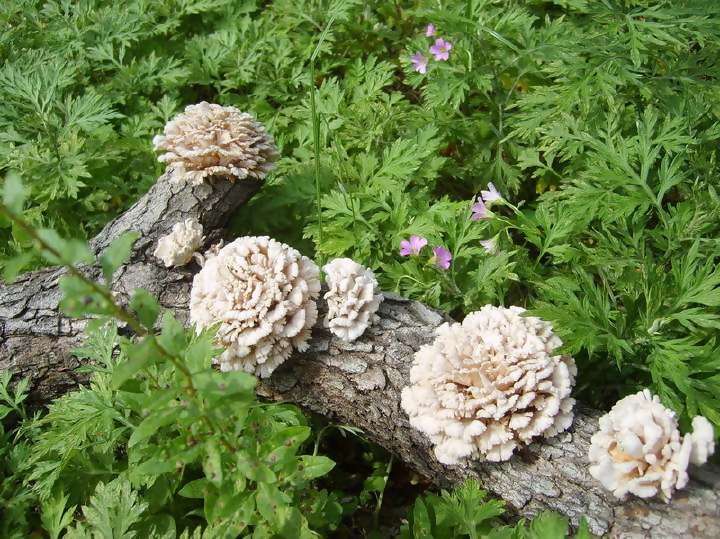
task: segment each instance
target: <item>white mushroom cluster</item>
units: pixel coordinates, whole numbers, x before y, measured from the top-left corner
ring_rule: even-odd
[[[217,333],[218,343],[227,348],[218,359],[222,371],[241,370],[266,378],[290,356],[293,349],[304,351],[317,315],[316,300],[320,291],[319,269],[316,264],[293,248],[267,237],[242,237],[216,251],[208,251],[202,270],[194,277],[190,300],[190,320],[200,329],[220,323]]]
[[[362,335],[370,324],[383,299],[379,291],[378,283],[373,272],[369,269],[348,258],[338,258],[331,261],[322,268],[325,273],[328,290],[324,296],[327,302],[328,310],[324,320],[324,325],[335,335],[347,342],[353,341]]]
[[[192,259],[193,255],[201,245],[203,240],[203,226],[194,218],[188,218],[173,225],[173,227],[170,233],[160,238],[153,255],[162,261],[166,267],[175,267],[185,265]]]
[[[415,355],[410,374],[411,382],[402,392],[402,406],[409,416],[411,425],[427,435],[433,443],[436,458],[443,464],[456,464],[466,458],[481,458],[491,461],[508,460],[518,446],[529,443],[536,436],[550,437],[568,428],[572,424],[574,400],[570,396],[577,368],[572,357],[554,354],[561,341],[553,332],[550,324],[535,317],[522,316],[524,309],[517,307],[504,308],[487,305],[479,311],[469,314],[462,323],[444,324],[438,328],[435,342],[422,347]]]
[[[159,160],[174,166],[174,178],[195,185],[201,184],[205,178],[214,175],[237,179],[253,178],[263,179],[271,168],[278,155],[277,149],[272,138],[266,131],[264,127],[249,114],[240,111],[234,107],[202,102],[198,104],[187,106],[185,111],[166,124],[164,134],[154,137],[153,144],[156,151],[165,152],[159,156]]]
[[[689,463],[703,464],[714,451],[714,438],[712,425],[704,417],[698,416],[692,420],[693,432],[681,437],[674,412],[664,406],[658,397],[646,389],[618,401],[609,412],[599,419],[599,431],[592,436],[589,452],[590,473],[618,498],[623,500],[629,493],[645,499],[658,495],[669,502],[675,490],[684,488],[689,480],[687,469]]]

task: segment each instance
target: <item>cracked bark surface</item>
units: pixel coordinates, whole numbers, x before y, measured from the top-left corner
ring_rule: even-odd
[[[90,243],[91,251],[97,255],[110,245],[112,241],[127,231],[140,231],[141,236],[135,244],[129,262],[120,268],[111,287],[121,301],[126,300],[135,288],[144,288],[157,297],[163,306],[183,314],[186,309],[192,276],[197,267],[194,263],[181,268],[165,268],[152,254],[160,237],[169,233],[175,223],[190,217],[196,217],[204,227],[205,247],[220,238],[231,215],[260,189],[261,182],[247,180],[235,182],[219,179],[212,182],[212,188],[207,184],[189,187],[171,181],[172,169],[168,170],[138,202],[107,225]],[[0,285],[0,371],[9,370],[18,376],[32,378],[31,402],[46,402],[71,389],[86,379],[85,375],[75,372],[81,362],[70,353],[81,341],[85,321],[68,318],[60,312],[58,306],[62,295],[57,282],[66,273],[64,269],[49,268],[20,276],[17,281],[9,285]],[[98,267],[85,267],[86,274],[98,279],[101,274]]]
[[[434,329],[446,320],[441,314],[417,302],[387,294],[379,312],[379,321],[354,343],[343,343],[317,323],[309,351],[295,355],[257,389],[265,397],[293,402],[337,421],[362,428],[368,438],[384,447],[439,486],[450,486],[473,476],[494,495],[506,500],[515,513],[528,517],[548,508],[567,515],[575,526],[586,515],[592,532],[617,537],[720,537],[720,469],[707,465],[690,473],[693,478],[687,489],[677,492],[671,504],[631,498],[621,503],[589,475],[586,454],[600,413],[578,405],[572,429],[552,439],[539,441],[519,451],[510,461],[502,463],[476,463],[449,467],[437,463],[425,435],[411,428],[400,406],[400,393],[407,379],[415,350],[432,340]],[[259,189],[260,183],[217,181],[214,186],[180,187],[169,182],[169,172],[133,207],[106,226],[90,245],[99,254],[115,237],[128,230],[139,230],[143,237],[135,244],[131,260],[119,271],[112,288],[123,300],[137,287],[145,288],[160,299],[162,306],[174,310],[180,319],[186,320],[191,278],[198,268],[193,264],[184,268],[166,269],[151,254],[161,236],[169,232],[175,222],[194,215],[205,226],[206,246],[220,238],[229,216]],[[50,269],[27,274],[11,285],[0,286],[0,369],[31,377],[34,401],[43,403],[75,387],[85,379],[73,370],[82,363],[70,353],[81,341],[84,321],[70,320],[58,312],[60,293],[57,282],[64,270]],[[89,275],[99,276],[98,268],[85,268]],[[319,320],[323,318],[325,306],[321,302]]]

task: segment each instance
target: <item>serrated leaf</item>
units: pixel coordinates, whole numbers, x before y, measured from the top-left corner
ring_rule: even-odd
[[[118,363],[113,371],[112,380],[112,386],[117,389],[121,387],[126,381],[133,377],[136,373],[142,369],[158,362],[161,358],[160,352],[157,347],[153,338],[144,338],[139,343],[127,345],[125,349],[126,361]]]
[[[113,241],[102,253],[99,258],[101,265],[105,281],[107,284],[111,283],[113,274],[123,264],[129,260],[133,245],[141,235],[137,232],[132,231],[124,233]]]
[[[160,311],[160,307],[156,299],[144,289],[136,289],[133,293],[130,303],[130,307],[136,314],[139,320],[143,326],[152,331]]]

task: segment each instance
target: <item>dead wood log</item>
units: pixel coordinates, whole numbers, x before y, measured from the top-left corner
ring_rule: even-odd
[[[246,180],[233,183],[223,179],[197,186],[187,187],[171,181],[172,170],[168,170],[136,204],[108,224],[90,243],[91,249],[97,256],[119,236],[128,231],[140,232],[141,236],[134,246],[130,260],[118,271],[112,287],[119,300],[127,299],[135,288],[144,288],[157,297],[162,306],[174,310],[183,318],[186,310],[194,264],[184,268],[167,269],[152,254],[159,238],[168,233],[174,224],[187,218],[194,217],[203,225],[206,238],[205,245],[220,238],[229,219],[237,208],[244,204],[259,190],[261,182]],[[0,286],[0,371],[9,370],[18,376],[32,378],[31,402],[46,402],[66,392],[85,380],[85,375],[75,372],[81,362],[71,354],[81,341],[86,321],[67,318],[58,308],[61,295],[58,282],[66,272],[61,268],[49,268],[21,275],[15,283]],[[99,279],[99,267],[86,267],[84,272]]]
[[[720,470],[710,465],[694,471],[694,479],[687,489],[677,493],[671,504],[635,499],[619,502],[588,474],[586,455],[591,435],[597,427],[598,412],[579,406],[571,430],[550,440],[535,442],[504,463],[479,463],[448,467],[438,463],[425,436],[411,428],[399,402],[400,391],[406,383],[414,352],[432,339],[434,329],[446,318],[422,304],[387,294],[379,312],[380,321],[356,342],[346,345],[317,324],[309,352],[296,355],[259,386],[259,393],[270,398],[293,402],[340,422],[363,428],[368,438],[382,446],[439,486],[450,486],[473,476],[492,494],[504,499],[517,514],[529,517],[547,508],[567,515],[575,526],[585,515],[593,532],[618,537],[720,537]],[[164,307],[174,310],[181,319],[186,319],[190,285],[196,267],[166,269],[151,254],[159,237],[167,233],[174,223],[191,216],[200,218],[210,241],[219,238],[230,215],[259,189],[259,183],[217,181],[212,187],[180,187],[170,182],[167,173],[138,203],[105,227],[90,245],[97,254],[127,229],[142,232],[129,262],[119,272],[112,288],[122,300],[140,286],[156,296]],[[15,284],[0,286],[0,369],[32,378],[32,395],[36,402],[45,402],[75,387],[84,378],[75,371],[81,362],[70,353],[81,340],[85,321],[70,320],[59,312],[58,280],[65,272],[60,269],[49,269],[25,274]],[[90,275],[99,275],[97,268],[86,268]]]

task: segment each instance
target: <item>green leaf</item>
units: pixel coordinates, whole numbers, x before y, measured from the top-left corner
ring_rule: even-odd
[[[213,485],[205,478],[201,478],[189,482],[182,487],[178,493],[181,496],[188,498],[192,498],[201,499],[207,496],[211,489],[214,489]]]
[[[116,539],[131,539],[135,537],[132,528],[139,523],[147,505],[139,499],[137,492],[133,491],[129,482],[122,477],[118,478],[106,484],[101,482],[96,486],[95,491],[90,500],[90,504],[81,508],[87,521],[87,527],[100,537]]]
[[[215,401],[220,401],[224,399],[231,399],[245,401],[249,402],[254,400],[254,390],[258,380],[253,376],[247,373],[238,371],[220,372],[208,370],[195,374],[194,381],[196,387],[203,397]]]
[[[183,327],[170,311],[165,311],[163,317],[161,334],[158,338],[158,341],[165,351],[174,356],[181,356],[187,345],[187,340],[185,331]]]
[[[593,539],[594,535],[590,531],[588,522],[586,518],[582,517],[578,528],[575,535],[575,539]]]
[[[211,439],[205,443],[205,450],[206,456],[203,462],[203,470],[207,479],[213,484],[218,487],[220,487],[223,481],[223,473],[222,458],[218,443],[215,440]]]
[[[566,537],[568,533],[568,520],[564,517],[556,513],[549,511],[545,511],[536,516],[531,522],[529,526],[530,536],[534,539],[553,539]]]
[[[90,314],[103,315],[111,315],[115,314],[115,310],[110,302],[98,292],[88,283],[84,280],[74,275],[65,275],[60,279],[59,284],[60,288],[63,293],[63,297],[60,303],[60,307],[64,313],[70,316],[82,317]]]
[[[118,364],[114,369],[112,377],[112,386],[117,389],[121,387],[124,383],[135,375],[140,370],[158,362],[162,358],[153,337],[149,337],[142,339],[138,344],[128,344],[125,348],[125,356],[129,359]]]
[[[23,207],[30,191],[25,187],[19,174],[13,171],[11,171],[6,174],[3,189],[3,204],[13,213],[18,215],[22,214]]]
[[[266,483],[259,483],[257,489],[256,502],[258,511],[263,518],[269,523],[274,526],[279,523],[279,518],[278,511],[291,501],[276,486]]]
[[[432,526],[427,508],[423,502],[422,498],[418,497],[412,509],[412,537],[416,539],[432,539]]]
[[[161,428],[174,422],[182,412],[182,408],[178,406],[173,406],[168,409],[155,410],[138,425],[133,431],[128,442],[128,448],[132,448],[137,444],[149,438],[157,432]]]
[[[66,507],[69,496],[59,492],[58,494],[44,501],[41,506],[41,521],[45,530],[52,539],[58,539],[63,531],[72,523],[76,506]]]
[[[8,283],[14,282],[19,274],[33,261],[34,257],[33,253],[29,252],[24,252],[8,259],[3,262],[3,279]]]
[[[133,245],[141,235],[137,232],[132,231],[124,233],[113,241],[102,253],[99,258],[102,268],[104,278],[106,283],[110,284],[114,273],[124,263],[129,260]]]
[[[131,309],[135,312],[139,320],[143,326],[152,331],[160,311],[160,307],[156,299],[145,290],[143,289],[136,289],[133,293],[130,303]]]
[[[335,467],[335,462],[330,458],[323,456],[316,456],[304,455],[300,457],[300,464],[298,468],[306,480],[311,480],[325,475]]]
[[[86,242],[75,239],[63,239],[55,230],[49,229],[39,229],[36,234],[55,252],[52,252],[45,248],[40,249],[41,254],[50,264],[57,265],[74,265],[82,263],[89,263],[93,261],[93,257]]]
[[[255,457],[251,457],[242,452],[238,452],[236,455],[237,468],[244,476],[253,481],[267,483],[273,483],[277,481],[277,476],[269,467],[259,461]]]

